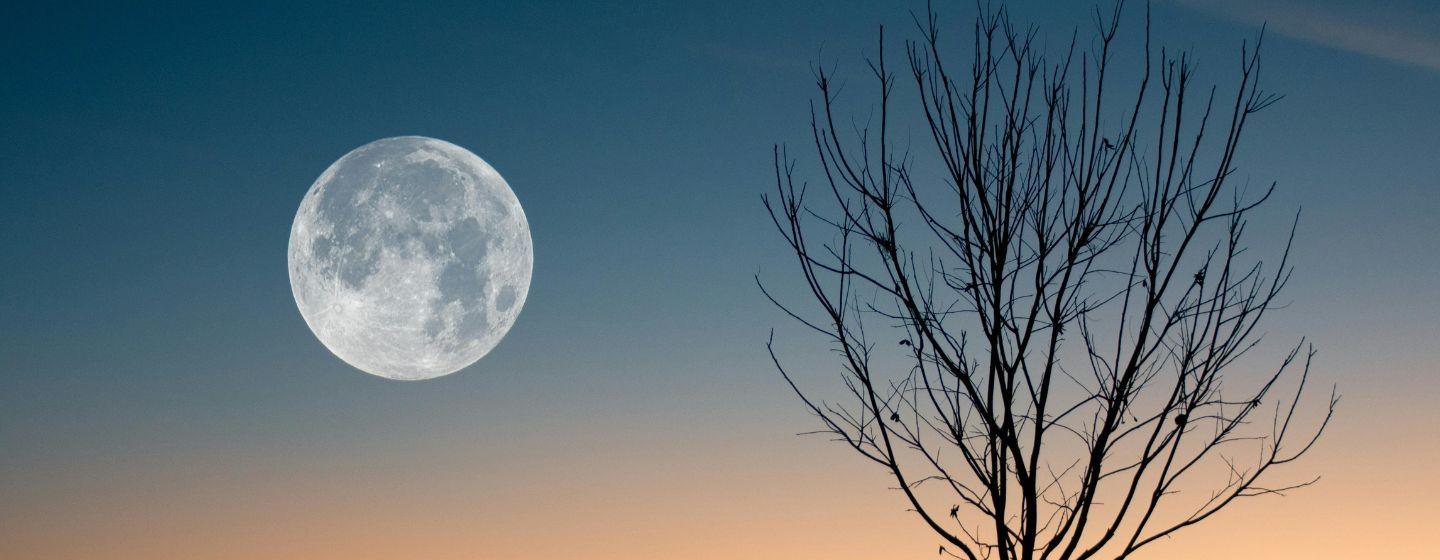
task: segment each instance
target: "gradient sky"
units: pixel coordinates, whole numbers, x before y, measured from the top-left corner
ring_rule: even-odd
[[[470,2],[401,7],[364,3],[211,7],[11,4],[0,10],[0,476],[0,558],[874,559],[934,557],[935,540],[909,515],[883,473],[833,443],[793,435],[814,428],[763,353],[768,329],[803,370],[821,372],[832,362],[763,300],[750,279],[756,272],[782,285],[794,272],[758,201],[770,184],[770,146],[782,140],[805,145],[811,59],[833,62],[858,81],[878,23],[908,31],[909,7],[852,2]],[[1415,558],[1432,553],[1440,490],[1440,367],[1440,12],[1427,2],[1174,1],[1153,7],[1158,40],[1198,51],[1203,79],[1229,84],[1240,42],[1271,21],[1266,80],[1287,99],[1255,121],[1245,165],[1256,181],[1281,181],[1271,217],[1304,208],[1290,308],[1270,316],[1271,344],[1282,347],[1307,333],[1319,348],[1317,382],[1339,384],[1346,397],[1333,430],[1294,475],[1323,474],[1320,485],[1284,499],[1255,500],[1149,550],[1144,558]],[[366,375],[333,358],[308,330],[291,298],[285,255],[291,219],[310,182],[338,156],[376,138],[408,134],[434,136],[470,148],[503,173],[524,205],[533,230],[536,263],[531,295],[515,328],[492,354],[466,371],[433,381],[403,384]],[[1086,21],[1086,8],[1020,2],[1016,14],[1061,38]],[[958,31],[971,15],[970,3],[940,6]]]

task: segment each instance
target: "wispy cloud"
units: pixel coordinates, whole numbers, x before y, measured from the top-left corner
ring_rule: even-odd
[[[1176,4],[1248,24],[1267,23],[1270,30],[1289,37],[1329,47],[1423,67],[1435,71],[1440,71],[1440,6],[1424,0],[1418,2],[1386,1],[1340,3],[1330,1],[1265,0],[1173,0]]]

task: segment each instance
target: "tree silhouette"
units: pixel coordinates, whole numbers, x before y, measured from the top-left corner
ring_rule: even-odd
[[[894,76],[888,64],[884,28],[869,67],[877,110],[866,124],[837,124],[835,71],[818,67],[810,120],[823,194],[813,202],[784,146],[774,149],[776,188],[763,202],[797,260],[811,308],[782,303],[761,283],[765,296],[807,328],[824,335],[837,355],[843,388],[837,399],[822,399],[784,368],[769,344],[776,367],[828,432],[889,472],[907,504],[942,540],[941,554],[962,558],[1047,559],[1123,558],[1246,497],[1280,494],[1315,482],[1271,483],[1274,471],[1309,451],[1334,415],[1336,392],[1305,434],[1293,437],[1314,351],[1302,340],[1276,364],[1248,377],[1226,374],[1254,368],[1241,359],[1262,340],[1257,327],[1291,276],[1288,258],[1294,223],[1273,267],[1249,258],[1242,240],[1251,213],[1270,196],[1275,184],[1252,193],[1236,177],[1236,156],[1249,118],[1281,98],[1259,88],[1261,41],[1242,47],[1233,103],[1215,87],[1195,88],[1195,67],[1187,52],[1152,51],[1148,8],[1145,15],[1143,67],[1125,96],[1111,99],[1112,66],[1124,7],[1095,12],[1094,38],[1087,46],[1074,34],[1062,56],[1047,56],[1035,29],[1016,26],[1004,9],[982,10],[973,27],[973,57],[955,74],[934,11],[915,17],[918,39],[904,43],[916,125],[930,136],[923,151],[897,150]]]

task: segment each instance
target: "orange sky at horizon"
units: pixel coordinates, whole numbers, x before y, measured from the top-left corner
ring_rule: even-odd
[[[9,499],[37,503],[58,495],[20,518],[0,519],[0,557],[67,559],[249,558],[491,560],[684,558],[695,559],[806,559],[847,560],[934,557],[938,542],[903,505],[882,472],[832,442],[775,432],[760,423],[740,426],[730,437],[683,448],[663,444],[677,433],[654,429],[609,446],[596,434],[578,444],[542,443],[510,450],[505,462],[485,460],[486,449],[458,447],[414,465],[405,454],[433,442],[390,442],[369,458],[293,454],[287,457],[232,452],[165,453],[75,469]],[[1373,401],[1357,390],[1347,397],[1333,431],[1286,480],[1320,473],[1321,483],[1285,498],[1260,498],[1241,503],[1134,556],[1139,559],[1421,558],[1431,550],[1424,536],[1436,520],[1431,506],[1440,500],[1432,465],[1440,461],[1440,445],[1421,430],[1390,430],[1387,445],[1374,445],[1373,431],[1408,421],[1435,426],[1440,414],[1421,407],[1428,397],[1416,394],[1410,403]]]

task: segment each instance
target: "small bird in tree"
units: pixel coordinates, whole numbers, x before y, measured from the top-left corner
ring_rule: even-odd
[[[1187,415],[1184,412],[1176,416],[1175,421],[1176,425],[1183,427],[1187,423],[1188,419]]]
[[[950,516],[958,519],[958,517],[959,505],[954,505],[950,511]]]
[[[1194,280],[1196,284],[1203,284],[1206,276],[1205,272],[1203,269],[1199,271],[1194,274]]]
[[[899,343],[900,346],[904,346],[913,347],[913,344],[907,339],[902,339]]]
[[[1114,149],[1114,146],[1109,138],[1103,138],[1102,148],[1108,150]]]
[[[900,416],[899,418],[898,412],[893,412],[890,416],[890,420],[894,422],[899,422],[900,420]]]

